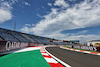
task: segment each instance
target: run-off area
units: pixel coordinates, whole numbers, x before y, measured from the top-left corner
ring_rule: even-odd
[[[39,50],[25,51],[25,49],[23,53],[23,51],[13,53],[0,57],[0,67],[50,67],[50,66],[43,57],[40,52],[40,50]]]

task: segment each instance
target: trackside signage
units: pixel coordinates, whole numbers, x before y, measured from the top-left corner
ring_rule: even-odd
[[[23,42],[17,42],[5,41],[0,41],[0,53],[5,52],[6,52],[17,49],[26,47],[30,44],[29,43]]]
[[[95,51],[99,51],[100,53],[100,47],[90,46],[83,46],[71,45],[65,45],[68,47],[73,48],[86,50]]]
[[[29,46],[28,45],[28,43],[20,42],[13,42],[7,41],[6,44],[6,50],[10,50],[20,48]]]
[[[81,49],[85,50],[96,51],[97,51],[96,47],[88,46],[73,46],[73,48]]]

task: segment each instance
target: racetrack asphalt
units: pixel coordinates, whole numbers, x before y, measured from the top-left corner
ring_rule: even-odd
[[[83,53],[81,53],[77,52],[64,49],[57,47],[48,47],[45,49],[56,57],[68,64],[73,67],[100,67],[100,56],[87,54]]]

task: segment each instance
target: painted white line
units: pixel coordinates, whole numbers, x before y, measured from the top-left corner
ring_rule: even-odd
[[[96,55],[100,55],[100,53],[98,54]]]
[[[46,53],[42,53],[40,54],[48,56],[48,54]]]
[[[42,51],[40,52],[44,52],[46,51]]]
[[[85,51],[83,52],[85,53],[89,53],[91,52]]]
[[[74,50],[79,52],[81,50]]]
[[[59,63],[52,58],[48,58],[44,57],[47,62],[50,63]]]
[[[30,47],[20,50],[13,52],[15,53],[28,51],[37,50],[41,49],[41,47]]]
[[[45,51],[52,57],[62,64],[66,67],[71,67],[71,66],[62,61],[51,54],[44,48]]]

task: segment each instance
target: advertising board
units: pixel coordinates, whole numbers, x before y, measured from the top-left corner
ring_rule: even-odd
[[[5,41],[0,41],[0,53],[11,51],[17,49],[28,47],[29,43],[23,42],[17,42]]]
[[[75,45],[65,45],[68,47],[78,49],[88,50],[92,51],[96,51],[100,52],[100,47],[90,46],[85,46],[77,45],[79,46]]]

